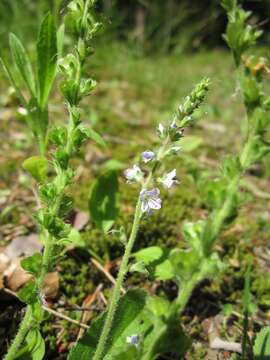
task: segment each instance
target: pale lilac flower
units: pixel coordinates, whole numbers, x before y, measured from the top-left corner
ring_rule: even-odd
[[[143,173],[138,165],[134,165],[133,168],[132,168],[125,170],[124,174],[126,178],[128,183],[135,181],[136,182],[137,180],[137,182],[141,181],[143,177]]]
[[[175,120],[173,120],[170,125],[170,128],[173,129],[177,129],[178,127]]]
[[[176,177],[176,169],[173,169],[172,171],[168,173],[159,180],[165,188],[169,189],[174,183],[178,183],[178,181]]]
[[[168,151],[167,154],[176,155],[182,148],[179,146],[171,146]]]
[[[165,126],[164,128],[163,124],[159,123],[157,130],[158,134],[161,138],[164,137],[165,133]]]
[[[137,335],[130,335],[132,336],[127,336],[126,339],[126,343],[134,346],[137,347],[139,346],[139,336]]]
[[[160,192],[161,191],[157,188],[154,188],[150,190],[143,189],[140,193],[140,198],[142,202],[141,209],[143,213],[147,213],[148,215],[152,214],[153,210],[159,210],[161,207],[162,200],[159,198]]]
[[[27,109],[21,106],[18,108],[18,113],[23,116],[26,116],[28,113]]]
[[[146,151],[144,151],[141,155],[142,159],[144,163],[148,163],[150,161],[154,159],[155,155],[156,154],[152,151],[148,150]]]

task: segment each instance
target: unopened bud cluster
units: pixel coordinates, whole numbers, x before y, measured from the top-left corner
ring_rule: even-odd
[[[157,130],[160,144],[158,148],[153,150],[149,149],[144,151],[141,155],[141,163],[146,169],[142,170],[140,165],[135,164],[132,168],[125,170],[125,176],[128,183],[136,182],[141,184],[142,189],[140,193],[141,208],[141,212],[148,215],[152,214],[154,210],[160,210],[162,202],[160,195],[159,185],[166,189],[170,189],[175,184],[179,183],[176,173],[176,169],[173,169],[169,172],[158,175],[158,170],[166,157],[170,155],[176,155],[181,149],[181,140],[184,135],[184,129],[192,120],[192,116],[195,110],[200,106],[204,99],[209,88],[209,79],[203,79],[195,88],[190,95],[186,97],[171,121],[166,125],[159,123]]]

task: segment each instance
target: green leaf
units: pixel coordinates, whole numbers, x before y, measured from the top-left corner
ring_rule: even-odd
[[[147,307],[155,317],[162,319],[168,315],[168,310],[170,306],[170,302],[167,300],[161,297],[157,296],[152,296],[147,298]]]
[[[261,329],[261,330],[256,336],[255,342],[253,347],[254,359],[257,360],[269,360],[270,358],[270,326],[268,326]]]
[[[23,169],[30,173],[33,178],[38,182],[43,182],[46,180],[48,169],[49,164],[47,159],[45,157],[41,156],[34,156],[25,160],[22,165]]]
[[[15,80],[10,70],[8,65],[7,64],[4,60],[4,59],[0,57],[0,61],[2,66],[4,70],[4,72],[8,80],[15,90],[17,96],[20,101],[21,101],[22,105],[27,106],[26,101],[23,96],[18,83]]]
[[[103,139],[96,131],[91,128],[86,128],[84,127],[83,129],[89,139],[93,140],[95,142],[100,146],[104,148],[105,147],[107,146],[106,142]]]
[[[165,333],[160,337],[156,343],[156,345],[152,351],[153,359],[156,359],[158,355],[162,354],[171,353],[177,354],[181,359],[190,347],[191,341],[185,334],[180,326],[178,321],[176,320],[169,324]]]
[[[131,265],[129,271],[132,272],[138,272],[143,274],[148,275],[149,273],[143,261],[138,261],[140,262],[136,262],[136,263]]]
[[[139,359],[157,359],[160,354],[173,353],[178,355],[177,359],[182,358],[192,343],[189,338],[184,333],[180,325],[177,317],[170,318],[170,304],[167,300],[157,296],[152,297],[148,297],[146,309],[148,310],[148,316],[152,324],[151,331],[148,330],[143,343],[143,356]]]
[[[187,241],[190,246],[198,252],[198,254],[202,255],[203,250],[203,246],[201,238],[202,233],[205,223],[204,221],[200,220],[194,223],[192,222],[185,222],[182,229],[185,240]]]
[[[27,54],[24,47],[18,38],[12,33],[11,32],[9,39],[10,48],[11,50],[13,59],[17,69],[24,81],[31,95],[34,97],[36,96],[36,87],[35,80],[33,72],[32,67]]]
[[[65,24],[63,24],[58,28],[57,33],[57,57],[59,60],[62,56],[64,43],[65,29]]]
[[[90,193],[89,205],[89,209],[92,219],[96,223],[97,227],[105,232],[108,232],[112,226],[119,212],[119,194],[117,172],[115,171],[108,171],[100,176],[94,183]]]
[[[181,282],[182,281],[186,282],[189,281],[193,277],[195,273],[199,273],[200,271],[200,257],[196,250],[192,249],[193,250],[185,250],[175,249],[171,251],[170,256],[170,261],[172,265],[174,274],[177,279]]]
[[[24,348],[18,351],[15,359],[24,360],[41,360],[44,358],[45,352],[45,343],[40,332],[37,328],[33,328],[35,329],[31,329],[27,335],[26,339],[25,339],[27,344]]]
[[[203,142],[202,138],[198,136],[193,135],[189,135],[189,136],[184,137],[179,141],[179,145],[180,145],[184,152],[191,152],[197,149]]]
[[[27,304],[34,304],[37,300],[37,292],[35,283],[32,281],[31,281],[25,285],[18,293],[17,295],[19,299],[23,302]]]
[[[116,171],[123,170],[125,168],[125,164],[119,161],[114,159],[111,159],[107,161],[102,165],[102,169],[105,171],[113,170]]]
[[[127,336],[143,334],[149,326],[144,319],[143,314],[146,302],[146,295],[143,291],[137,290],[131,290],[121,298],[119,303],[111,329],[111,333],[106,346],[106,350],[104,355],[103,360],[107,360],[118,359],[117,353],[118,354],[125,351],[128,347],[126,340]],[[98,342],[106,314],[106,312],[93,321],[92,325],[86,334],[72,349],[67,360],[92,359],[94,353]]]
[[[153,246],[139,251],[134,254],[133,255],[138,263],[143,263],[146,267],[147,271],[157,280],[168,280],[173,278],[174,274],[172,266],[169,260],[169,255],[170,251],[161,249],[160,247]]]
[[[240,161],[243,168],[246,169],[253,164],[258,161],[263,157],[270,152],[270,144],[262,140],[260,136],[254,135],[256,136],[251,137],[246,143],[241,154]]]
[[[22,260],[21,261],[21,267],[28,272],[34,275],[34,276],[38,276],[40,274],[40,270],[42,265],[42,256],[40,253],[36,253]]]
[[[40,302],[36,302],[32,304],[31,303],[32,316],[34,320],[38,323],[41,323],[44,317],[44,311]]]
[[[52,15],[48,13],[42,22],[38,38],[37,47],[37,63],[38,73],[39,95],[39,105],[43,110],[46,106],[48,98],[55,76],[56,71],[57,55],[57,41],[56,30],[54,22]]]
[[[153,246],[137,251],[139,252],[134,253],[133,255],[137,261],[143,261],[145,265],[148,265],[155,261],[159,260],[163,255],[163,249],[157,246]]]

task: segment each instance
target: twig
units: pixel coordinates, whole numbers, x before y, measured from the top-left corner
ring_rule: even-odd
[[[95,300],[96,300],[97,296],[102,289],[103,288],[103,284],[99,284],[99,285],[95,290],[93,294],[90,299],[87,296],[83,303],[85,305],[91,306]],[[90,319],[91,315],[89,312],[84,312],[84,310],[81,314],[80,319],[80,323],[85,323]],[[77,340],[77,341],[83,336],[84,332],[83,328],[80,328],[78,333]]]
[[[85,329],[89,329],[89,326],[71,318],[56,311],[47,307],[48,306],[43,305],[42,308],[46,311],[52,314],[57,317],[61,318],[69,322],[77,325]]]
[[[108,279],[110,280],[113,285],[115,285],[116,281],[112,275],[96,260],[96,259],[92,258],[91,259],[92,264],[104,274],[107,278]],[[126,290],[122,287],[121,286],[121,291],[124,295],[126,292]]]
[[[46,311],[52,314],[57,317],[61,318],[69,322],[77,325],[85,329],[88,329],[89,327],[88,325],[81,323],[80,322],[73,319],[56,311],[44,305],[42,305],[42,308]],[[5,292],[10,294],[16,297],[18,297],[16,293],[6,288],[3,288],[3,289]]]
[[[106,307],[107,305],[107,301],[103,293],[101,292],[99,292],[99,295],[102,301],[105,305]]]
[[[260,189],[253,183],[250,180],[246,179],[245,179],[242,184],[242,186],[246,188],[248,190],[255,196],[258,198],[266,199],[269,200],[270,198],[270,194],[266,192],[265,192]]]
[[[214,350],[221,350],[233,352],[236,352],[240,354],[242,353],[241,344],[236,342],[231,342],[225,341],[219,338],[215,338],[210,344],[210,348]]]

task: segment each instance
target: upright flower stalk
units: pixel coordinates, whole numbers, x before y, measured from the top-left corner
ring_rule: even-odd
[[[221,175],[213,180],[200,181],[200,188],[203,198],[210,210],[208,219],[185,223],[183,227],[183,234],[189,249],[172,249],[165,258],[156,258],[155,261],[169,261],[171,269],[170,276],[166,276],[166,280],[170,279],[175,281],[178,286],[178,295],[168,308],[161,326],[152,339],[151,344],[142,358],[144,360],[153,360],[161,342],[169,328],[173,326],[175,320],[183,312],[192,293],[197,284],[204,279],[215,276],[223,267],[222,262],[214,249],[214,245],[222,230],[235,218],[241,199],[239,192],[240,181],[249,167],[263,158],[270,150],[270,145],[265,138],[266,130],[270,123],[270,97],[264,93],[262,85],[263,75],[265,68],[265,62],[263,58],[246,57],[244,52],[254,44],[261,32],[247,24],[247,19],[250,14],[246,12],[238,5],[236,0],[223,0],[222,4],[228,12],[228,25],[225,37],[232,51],[236,66],[247,115],[247,131],[243,145],[238,155],[226,158],[221,165]],[[165,182],[169,184],[176,174],[172,172]],[[140,260],[144,259],[141,254]],[[160,131],[164,131],[161,126]]]
[[[141,188],[139,192],[131,233],[129,238],[125,246],[125,251],[122,260],[113,292],[109,303],[105,320],[93,360],[99,360],[103,359],[106,349],[106,343],[108,339],[120,297],[120,293],[122,285],[129,268],[129,262],[132,251],[140,225],[140,221],[143,216],[151,216],[153,212],[159,210],[162,205],[162,201],[160,197],[160,191],[158,187],[160,183],[167,189],[177,182],[175,169],[166,174],[159,176],[167,157],[176,155],[180,149],[179,142],[184,135],[184,128],[192,122],[192,116],[194,112],[200,105],[203,101],[209,88],[209,80],[204,78],[195,88],[190,95],[186,97],[169,124],[159,124],[157,130],[160,141],[160,145],[157,149],[144,151],[141,155],[141,160],[146,168],[147,173],[138,165],[134,165],[132,168],[125,171],[125,176],[128,183],[139,183]]]
[[[18,294],[20,300],[27,304],[26,313],[15,338],[4,360],[13,360],[24,342],[29,343],[30,336],[33,342],[33,334],[37,335],[35,340],[41,342],[44,349],[44,341],[39,332],[39,327],[44,317],[42,305],[46,302],[43,290],[45,277],[53,268],[65,246],[71,242],[71,226],[64,221],[66,215],[72,208],[72,199],[67,192],[68,185],[72,183],[75,171],[70,167],[70,159],[79,149],[82,143],[88,139],[100,139],[99,135],[92,129],[86,127],[81,123],[79,105],[82,98],[89,95],[97,83],[90,78],[83,78],[83,67],[87,58],[92,52],[90,47],[91,41],[100,28],[100,23],[95,21],[93,12],[94,0],[74,0],[68,5],[78,39],[75,51],[58,60],[58,71],[62,74],[61,89],[68,111],[69,119],[66,125],[52,127],[49,132],[48,139],[50,144],[54,146],[50,162],[55,175],[50,180],[47,175],[49,162],[45,156],[37,156],[27,159],[24,163],[24,167],[35,179],[38,183],[38,194],[42,206],[38,211],[35,217],[39,229],[41,241],[44,245],[43,255],[37,253],[23,260],[21,264],[24,269],[33,275],[34,280],[26,285]],[[32,343],[28,351],[34,351]]]
[[[224,226],[232,221],[236,214],[240,202],[239,187],[241,179],[250,166],[259,161],[270,151],[270,145],[264,137],[266,130],[270,123],[270,97],[264,93],[262,85],[265,59],[252,56],[248,57],[244,54],[255,42],[262,32],[246,24],[250,13],[243,10],[236,0],[223,0],[222,4],[228,14],[228,24],[226,33],[224,37],[231,48],[239,77],[240,85],[247,116],[247,131],[242,148],[237,156],[225,158],[221,166],[221,176],[209,186],[208,182],[202,185],[202,192],[211,209],[207,220],[194,223],[187,223],[184,228],[184,236],[193,249],[197,249],[199,255],[194,263],[190,268],[187,276],[179,278],[179,294],[175,302],[174,308],[179,314],[183,311],[192,292],[197,283],[206,277],[212,276],[221,264],[213,249],[214,244]]]

